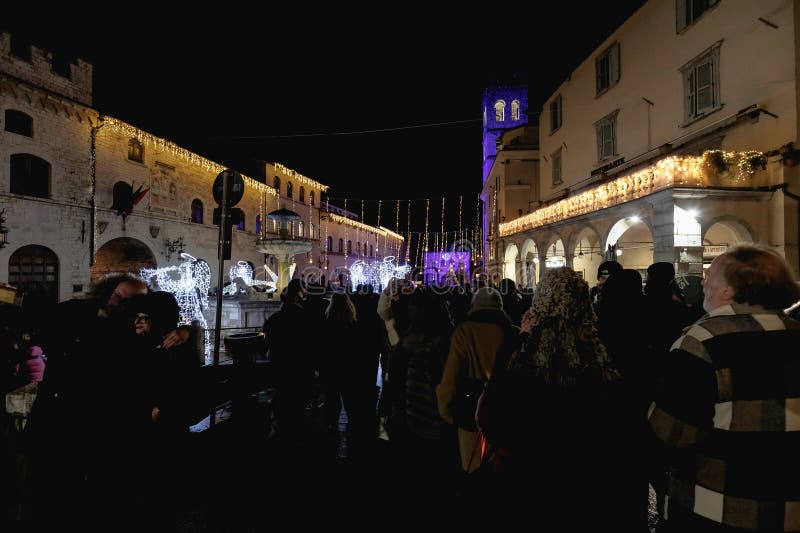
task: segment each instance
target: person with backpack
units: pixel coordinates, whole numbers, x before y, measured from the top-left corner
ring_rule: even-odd
[[[501,293],[493,287],[482,287],[474,293],[467,318],[458,325],[453,334],[442,380],[437,387],[438,408],[441,416],[446,422],[457,425],[456,415],[458,411],[459,391],[465,384],[476,381],[481,385],[486,382],[494,365],[497,353],[504,345],[509,336],[517,337],[520,329],[514,326],[503,310],[503,302]],[[480,389],[471,392],[475,395],[475,403],[471,408],[472,420],[459,421],[458,434],[458,446],[463,471],[468,474],[476,471],[482,463],[482,453],[485,443],[474,422],[474,416],[477,405],[477,399]]]

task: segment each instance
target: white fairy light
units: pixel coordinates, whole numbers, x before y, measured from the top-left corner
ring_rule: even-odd
[[[234,295],[238,292],[239,288],[234,281],[237,278],[241,278],[244,284],[248,286],[263,286],[267,287],[266,292],[272,292],[276,290],[276,286],[277,276],[274,276],[273,281],[265,281],[254,279],[253,270],[250,264],[246,261],[240,260],[230,268],[229,273],[230,284],[223,289],[223,295]]]
[[[375,287],[386,287],[392,278],[403,278],[411,269],[409,265],[404,265],[400,266],[396,265],[394,256],[388,256],[380,261],[375,261],[370,263],[360,260],[355,261],[350,267],[350,278],[355,286],[369,284]]]
[[[197,259],[183,251],[180,256],[183,260],[180,266],[172,266],[161,268],[140,270],[140,276],[147,281],[154,278],[160,290],[172,293],[175,297],[180,309],[179,324],[190,324],[197,320],[203,329],[205,338],[204,350],[206,363],[211,363],[210,344],[210,337],[203,312],[208,306],[208,291],[210,286],[211,274],[210,266],[205,260]]]

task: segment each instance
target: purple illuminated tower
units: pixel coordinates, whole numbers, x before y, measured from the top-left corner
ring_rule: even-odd
[[[483,163],[482,186],[486,181],[496,156],[496,145],[503,131],[528,123],[528,85],[510,85],[485,88],[483,92],[482,103],[483,131]]]
[[[502,131],[528,124],[528,84],[509,84],[485,88],[483,92],[482,103],[482,112],[483,132],[482,141],[483,155],[482,188],[486,183],[497,156],[497,144],[501,139]],[[487,257],[487,244],[486,239],[490,232],[491,211],[486,207],[490,202],[489,198],[483,197],[481,239],[480,247],[483,251],[483,257]]]

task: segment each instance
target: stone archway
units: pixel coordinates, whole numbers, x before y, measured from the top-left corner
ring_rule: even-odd
[[[146,244],[136,239],[127,237],[122,237],[108,241],[96,251],[94,263],[90,271],[90,277],[92,284],[104,276],[123,273],[132,273],[138,276],[141,268],[157,268],[157,262],[153,253]]]
[[[629,217],[618,221],[612,226],[607,239],[607,246],[616,246],[616,259],[624,268],[639,270],[644,280],[646,276],[646,270],[653,262],[653,238],[649,227],[645,222],[635,217]]]
[[[712,223],[705,232],[703,236],[703,264],[707,266],[716,256],[725,252],[728,247],[741,243],[750,243],[755,242],[754,237],[749,228],[737,219],[727,218],[718,220]]]
[[[729,246],[739,243],[750,243],[754,242],[754,237],[749,229],[741,222],[735,219],[723,219],[712,223],[705,232],[703,236],[703,244],[707,246]]]
[[[519,254],[517,246],[513,243],[509,243],[506,247],[504,257],[504,268],[503,277],[512,280],[516,285],[518,281],[516,269]]]
[[[601,240],[598,232],[591,227],[585,226],[576,232],[571,240],[573,261],[572,268],[587,281],[590,287],[594,286],[597,282],[597,270],[604,258]]]
[[[554,242],[551,242],[546,249],[546,261],[545,268],[558,268],[566,265],[565,247],[561,238],[557,237]]]
[[[523,243],[520,254],[520,258],[522,269],[522,273],[520,281],[522,287],[527,289],[534,290],[538,280],[538,261],[538,250],[535,243],[532,239],[526,239]]]

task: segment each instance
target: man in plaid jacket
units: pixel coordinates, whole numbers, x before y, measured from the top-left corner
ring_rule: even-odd
[[[654,435],[666,449],[670,474],[665,530],[693,532],[800,531],[800,324],[782,311],[800,298],[800,289],[784,259],[774,251],[752,244],[734,247],[714,260],[705,273],[703,306],[707,312],[674,343],[665,364],[662,385],[649,412],[649,424]]]

